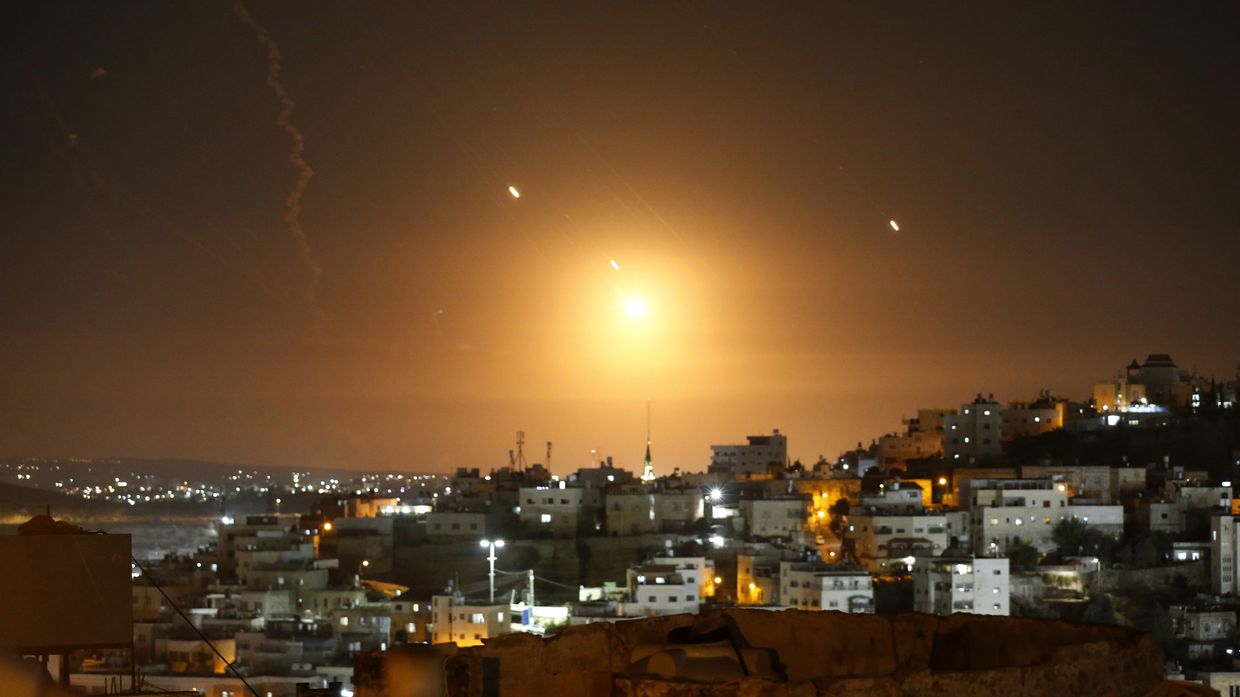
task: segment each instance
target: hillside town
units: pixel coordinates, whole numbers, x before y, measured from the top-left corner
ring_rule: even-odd
[[[1026,401],[1004,401],[981,393],[955,407],[919,408],[899,429],[839,455],[807,463],[789,457],[790,435],[777,430],[710,447],[710,462],[696,472],[658,463],[656,444],[646,440],[641,463],[628,468],[605,456],[572,472],[552,474],[550,442],[543,462],[527,462],[523,433],[502,468],[461,468],[445,479],[411,476],[404,494],[374,478],[366,489],[313,490],[314,504],[301,511],[275,508],[263,514],[221,515],[217,540],[195,551],[132,563],[133,648],[79,652],[65,668],[74,687],[98,694],[151,685],[219,697],[238,697],[251,689],[271,697],[305,694],[369,695],[364,666],[397,647],[432,644],[470,647],[516,632],[550,637],[566,627],[734,608],[863,614],[918,613],[1037,617],[1134,626],[1152,634],[1165,651],[1167,677],[1198,681],[1224,693],[1240,691],[1240,498],[1234,495],[1232,476],[1240,477],[1236,380],[1206,379],[1178,368],[1168,355],[1151,355],[1093,386],[1090,397],[1077,401],[1044,392]],[[51,522],[44,516],[27,523],[27,533]]]

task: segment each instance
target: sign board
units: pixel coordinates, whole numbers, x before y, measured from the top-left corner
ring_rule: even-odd
[[[0,536],[0,648],[27,654],[56,654],[75,649],[130,646],[132,642],[131,539],[129,535],[82,534]]]

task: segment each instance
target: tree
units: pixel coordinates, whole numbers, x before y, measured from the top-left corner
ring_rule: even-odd
[[[828,509],[830,517],[829,524],[830,531],[838,536],[842,533],[844,523],[850,510],[850,505],[847,498],[841,497],[831,504]]]
[[[1058,522],[1052,530],[1052,538],[1062,555],[1096,556],[1104,563],[1108,564],[1113,560],[1118,544],[1115,539],[1075,518],[1068,518]]]
[[[1035,569],[1040,561],[1041,555],[1034,546],[1023,541],[1018,540],[1008,547],[1007,552],[1011,569],[1014,571],[1031,571]]]

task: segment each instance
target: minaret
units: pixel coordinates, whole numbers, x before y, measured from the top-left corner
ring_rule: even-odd
[[[643,472],[640,478],[643,484],[649,484],[654,482],[656,478],[654,473],[651,454],[651,440],[650,399],[647,402],[647,439],[644,463]]]

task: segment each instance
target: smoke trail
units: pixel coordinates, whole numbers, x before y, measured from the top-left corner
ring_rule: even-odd
[[[235,15],[253,31],[257,39],[267,50],[267,84],[280,102],[281,108],[277,116],[277,124],[290,138],[292,145],[288,159],[298,174],[297,180],[285,200],[286,211],[284,220],[298,247],[302,263],[310,273],[310,279],[304,292],[304,297],[319,321],[323,319],[323,313],[318,303],[318,288],[323,272],[310,243],[301,226],[302,198],[305,190],[314,173],[303,157],[305,146],[303,134],[293,121],[292,116],[296,106],[281,82],[282,56],[278,45],[263,26],[250,14],[243,0],[235,0],[233,7]]]

